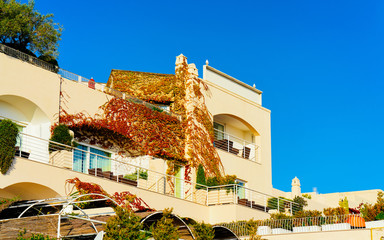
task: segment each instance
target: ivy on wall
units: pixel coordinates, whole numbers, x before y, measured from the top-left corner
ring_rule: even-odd
[[[167,115],[138,103],[117,98],[113,98],[101,107],[103,114],[91,117],[82,113],[70,114],[61,109],[60,123],[65,124],[75,132],[76,139],[80,141],[88,141],[92,144],[97,144],[103,147],[119,149],[119,153],[131,156],[149,155],[167,159],[168,168],[167,173],[173,175],[178,170],[177,165],[189,165],[196,169],[200,164],[204,167],[207,177],[223,178],[224,172],[223,167],[219,156],[213,144],[214,139],[212,118],[206,106],[202,90],[207,90],[207,85],[199,78],[191,72],[185,57],[183,55],[180,62],[176,66],[175,74],[162,74],[116,70],[112,70],[107,86],[148,102],[169,104],[171,111],[181,116],[181,121],[174,117]]]

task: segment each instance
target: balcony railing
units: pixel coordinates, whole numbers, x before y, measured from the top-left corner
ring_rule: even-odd
[[[256,220],[254,223],[254,227],[257,227],[257,235],[261,235],[282,234],[306,232],[334,231],[341,230],[358,229],[365,228],[365,222],[363,218],[359,215],[355,214],[351,214],[347,215],[324,216],[300,218],[278,219]],[[240,221],[238,222],[226,223],[218,224],[218,225],[226,227],[233,231],[237,236],[249,236],[250,232],[249,225],[244,221]]]
[[[214,136],[215,140],[214,143],[215,147],[228,152],[246,159],[248,159],[255,162],[260,162],[260,156],[259,158],[260,151],[260,147],[254,143],[252,143],[238,137],[233,136],[225,132],[221,131],[217,129],[214,129]]]
[[[76,171],[115,181],[162,194],[172,196],[204,205],[237,204],[254,209],[266,212],[272,209],[293,213],[299,207],[296,203],[280,198],[276,198],[271,202],[272,196],[250,189],[237,185],[230,185],[210,187],[170,175],[161,173],[139,166],[129,163],[130,159],[124,158],[112,158],[92,152],[50,141],[26,134],[20,132],[21,146],[17,147],[16,155],[21,157],[51,165],[65,169]]]
[[[78,83],[86,85],[91,88],[116,97],[121,98],[134,103],[142,104],[151,109],[162,112],[168,115],[173,116],[181,120],[181,116],[175,113],[173,113],[166,109],[161,108],[153,104],[144,101],[111,88],[107,87],[103,84],[92,82],[86,78],[58,67],[54,65],[41,60],[37,58],[2,44],[0,44],[0,52],[5,53],[5,54],[21,60],[55,73],[57,73],[64,78],[74,81]]]

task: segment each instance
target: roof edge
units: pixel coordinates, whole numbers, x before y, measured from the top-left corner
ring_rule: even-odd
[[[207,69],[232,81],[246,88],[259,94],[262,94],[262,91],[259,90],[237,79],[231,76],[216,69],[208,65],[204,65]]]

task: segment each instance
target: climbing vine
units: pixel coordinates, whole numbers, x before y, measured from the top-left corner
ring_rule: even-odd
[[[62,109],[59,121],[67,126],[75,132],[75,138],[79,141],[87,141],[92,144],[96,144],[106,148],[116,148],[120,154],[131,156],[150,155],[166,159],[168,164],[167,174],[175,175],[175,166],[181,166],[189,165],[196,170],[200,164],[204,167],[207,177],[223,178],[224,172],[223,167],[219,156],[213,144],[214,139],[212,118],[206,106],[203,91],[208,89],[206,83],[191,71],[184,56],[178,57],[175,74],[162,74],[128,71],[112,70],[107,87],[118,90],[124,93],[152,103],[169,105],[171,111],[180,115],[180,119],[162,113],[156,109],[145,106],[132,100],[127,101],[119,98],[113,98],[100,107],[103,113],[92,117],[82,113],[68,114]]]
[[[109,197],[114,200],[118,203],[120,207],[131,210],[137,211],[152,210],[142,199],[131,193],[127,191],[121,193],[117,192],[112,195],[108,194],[100,185],[94,183],[84,182],[77,178],[67,179],[65,185],[66,183],[66,189],[70,189],[66,195],[76,195],[76,194],[80,195],[92,193],[101,194]],[[101,199],[105,197],[95,195],[85,196],[86,197],[79,198],[79,202],[80,201],[95,199]],[[106,201],[107,205],[115,207],[115,204],[110,201]],[[80,203],[79,206],[84,208],[88,203]]]
[[[93,144],[97,144],[106,147],[117,147],[122,154],[126,153],[131,156],[150,155],[176,161],[185,164],[183,147],[184,137],[182,126],[177,118],[162,113],[149,108],[143,105],[118,98],[113,98],[101,107],[104,113],[93,117],[80,113],[72,115],[68,114],[62,114],[60,122],[65,124],[70,128],[76,132],[75,137],[80,141],[87,139]]]

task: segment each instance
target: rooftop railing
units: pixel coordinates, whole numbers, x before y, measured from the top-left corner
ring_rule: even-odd
[[[235,222],[218,224],[218,225],[226,227],[233,231],[237,236],[249,236],[252,227],[257,227],[257,235],[285,234],[294,233],[307,232],[334,231],[341,230],[360,229],[366,227],[364,219],[360,215],[354,214],[350,214],[348,215],[322,216],[301,218],[279,219],[256,220],[251,225],[244,221]]]
[[[272,209],[291,213],[300,206],[289,200],[274,197],[236,184],[230,185],[210,187],[170,175],[165,174],[150,170],[142,166],[131,164],[132,159],[118,156],[110,157],[98,151],[88,151],[39,138],[25,133],[20,133],[20,146],[17,146],[16,156],[21,157],[51,165],[65,169],[84,173],[140,188],[204,205],[236,204],[253,209],[267,212]]]
[[[0,52],[13,57],[29,63],[55,73],[57,73],[62,77],[66,79],[74,81],[78,83],[86,85],[92,89],[100,91],[106,94],[132,102],[145,105],[147,107],[153,110],[159,111],[171,116],[173,116],[181,120],[181,116],[166,109],[161,108],[158,106],[149,103],[114,89],[105,86],[105,84],[93,82],[89,79],[68,71],[34,57],[12,48],[2,44],[0,44]]]
[[[218,129],[214,129],[214,143],[215,147],[233,154],[243,158],[248,159],[255,162],[259,162],[260,147],[254,143],[252,143],[240,138],[219,130]]]

